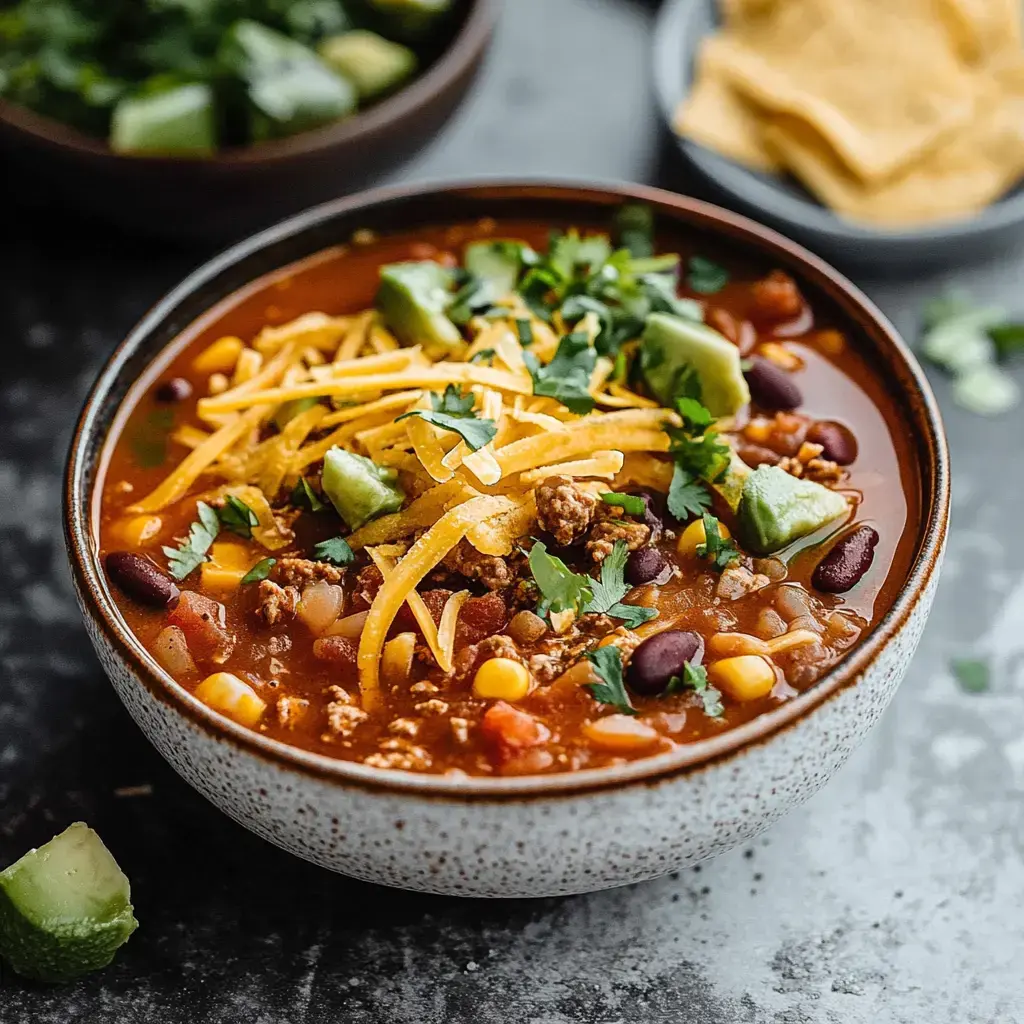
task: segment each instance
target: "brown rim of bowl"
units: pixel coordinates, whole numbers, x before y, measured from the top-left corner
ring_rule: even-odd
[[[283,139],[223,150],[204,158],[118,154],[100,141],[56,120],[36,113],[28,108],[0,99],[0,122],[31,135],[43,144],[114,161],[136,161],[145,166],[165,164],[228,168],[232,169],[293,159],[338,145],[368,138],[385,130],[393,123],[413,117],[468,70],[480,58],[492,35],[498,16],[498,0],[470,0],[469,9],[461,27],[451,43],[425,72],[399,91],[349,118]]]
[[[939,410],[924,373],[893,327],[863,293],[818,257],[766,227],[707,203],[645,186],[545,180],[515,182],[488,180],[374,190],[318,206],[240,242],[201,267],[167,295],[136,326],[110,356],[87,397],[75,429],[65,479],[64,506],[66,540],[76,585],[88,599],[88,615],[155,698],[167,703],[213,737],[283,767],[325,780],[385,793],[408,793],[448,800],[564,796],[577,792],[653,783],[724,760],[747,746],[764,742],[860,679],[885,646],[898,634],[937,571],[949,520],[949,461]],[[460,778],[378,769],[306,751],[252,731],[212,711],[163,671],[135,638],[107,594],[97,555],[90,542],[94,491],[88,485],[90,440],[101,431],[103,443],[95,445],[98,460],[107,444],[110,421],[99,422],[98,407],[116,383],[123,366],[149,334],[190,294],[239,262],[276,243],[300,235],[333,218],[392,201],[440,195],[452,198],[563,200],[608,206],[628,200],[645,202],[698,223],[701,228],[773,252],[836,303],[847,317],[894,355],[893,365],[909,385],[902,392],[910,418],[924,425],[926,454],[921,469],[923,513],[915,558],[905,582],[891,608],[867,638],[821,680],[789,702],[717,736],[623,765],[547,775],[500,778]]]

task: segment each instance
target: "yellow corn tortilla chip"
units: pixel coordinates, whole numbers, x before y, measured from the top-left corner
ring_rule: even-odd
[[[977,92],[975,78],[959,58],[954,41],[936,7],[938,0],[791,0],[773,9],[772,15],[722,35],[716,57],[731,82],[752,101],[778,113],[803,118],[820,134],[859,178],[876,183],[898,172],[972,118]]]
[[[789,168],[825,203],[849,219],[890,227],[957,219],[973,214],[999,197],[1024,174],[1024,63],[1019,60],[1001,70],[989,81],[990,92],[981,100],[979,118],[900,175],[878,186],[866,186],[848,171],[820,135],[799,119],[785,118],[765,127],[765,139]]]
[[[969,61],[984,62],[997,55],[1021,49],[1022,41],[1021,0],[942,0],[943,8],[950,28],[963,58]]]
[[[763,143],[761,115],[754,105],[742,97],[725,78],[715,58],[719,37],[711,37],[702,45],[697,64],[697,72],[693,88],[676,112],[674,127],[678,134],[740,163],[761,171],[779,170],[777,161]]]

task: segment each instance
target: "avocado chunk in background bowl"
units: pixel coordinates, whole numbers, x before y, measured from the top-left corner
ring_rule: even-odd
[[[843,495],[812,481],[797,478],[776,466],[761,465],[745,479],[737,513],[740,537],[745,546],[759,555],[772,554],[829,523],[847,514],[850,506]]]
[[[415,73],[418,63],[415,53],[407,47],[390,41],[373,32],[365,30],[354,30],[323,40],[317,49],[322,59],[335,71],[354,84],[361,102],[366,102],[397,89]]]
[[[49,982],[65,982],[109,965],[117,952],[139,925],[133,914],[129,881],[95,831],[79,821],[40,848],[32,850],[0,874],[0,954],[16,972],[30,979]]]

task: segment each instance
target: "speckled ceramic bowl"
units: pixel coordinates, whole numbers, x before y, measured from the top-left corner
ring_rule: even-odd
[[[816,791],[847,758],[888,704],[912,657],[932,602],[948,525],[948,460],[938,412],[924,376],[892,328],[859,291],[810,253],[748,220],[687,198],[644,188],[500,183],[370,193],[316,208],[238,245],[197,271],[158,305],[116,350],[90,394],[73,440],[66,480],[66,528],[72,571],[89,634],[118,694],[150,740],[184,778],[228,815],[279,846],[332,870],[375,882],[425,891],[484,896],[535,896],[572,893],[636,882],[718,854],[764,829]],[[381,231],[484,217],[565,218],[581,223],[604,219],[626,197],[651,203],[663,221],[725,240],[737,250],[788,270],[858,336],[906,416],[920,456],[922,516],[912,572],[890,611],[859,647],[813,688],[777,709],[720,736],[627,765],[539,777],[459,779],[381,770],[301,751],[237,725],[206,707],[168,676],[133,637],[112,600],[97,554],[97,500],[106,447],[117,429],[124,395],[134,382],[158,373],[181,330],[221,299],[261,275],[348,238],[356,227]]]

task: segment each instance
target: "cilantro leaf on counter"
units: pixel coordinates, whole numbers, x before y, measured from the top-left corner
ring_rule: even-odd
[[[688,662],[684,664],[682,677],[673,676],[666,690],[667,694],[683,692],[690,690],[696,692],[702,701],[704,713],[711,717],[715,718],[723,716],[724,711],[720,692],[709,684],[706,669],[702,666]]]
[[[600,579],[596,581],[591,580],[592,596],[583,609],[584,613],[602,613],[622,620],[625,626],[633,628],[657,616],[657,609],[621,603],[621,599],[631,588],[625,580],[625,568],[629,553],[626,543],[618,540],[614,545],[612,552],[601,562]]]
[[[256,563],[240,581],[241,585],[246,585],[256,582],[262,581],[268,578],[273,568],[276,564],[277,560],[272,557],[267,557]]]
[[[985,692],[990,688],[990,671],[988,663],[982,659],[964,658],[955,658],[950,661],[950,667],[960,687],[964,692],[973,694]]]
[[[252,535],[252,527],[260,525],[256,515],[250,507],[234,495],[227,495],[222,506],[217,508],[217,516],[222,526],[227,529],[246,539],[250,539]]]
[[[601,500],[610,506],[622,508],[625,514],[636,517],[642,517],[645,512],[645,503],[641,496],[612,492],[601,493]]]
[[[631,703],[624,684],[621,653],[613,644],[589,652],[586,657],[592,664],[597,675],[601,678],[601,682],[584,684],[596,700],[615,709],[619,713],[634,716],[638,713]]]
[[[291,494],[291,503],[296,507],[312,512],[318,512],[324,510],[327,506],[305,477],[300,477]]]
[[[727,568],[740,558],[739,551],[733,541],[722,536],[720,529],[720,522],[715,516],[705,511],[702,516],[706,538],[705,542],[696,546],[696,553],[698,557],[703,558],[711,562],[714,568],[720,571]]]
[[[409,417],[416,416],[441,429],[457,433],[474,452],[492,441],[497,433],[497,425],[492,419],[477,416],[473,409],[476,397],[469,391],[464,393],[459,385],[448,384],[443,394],[430,393],[432,410],[412,410],[397,417],[396,422]]]
[[[343,538],[339,536],[317,543],[313,549],[314,560],[326,562],[339,566],[349,566],[354,560],[355,556],[348,542]]]
[[[188,535],[177,548],[165,546],[161,549],[168,558],[168,571],[175,580],[181,581],[206,561],[209,550],[220,531],[220,522],[217,512],[209,505],[202,501],[197,501],[198,519],[191,524]]]
[[[667,499],[667,507],[672,516],[682,521],[703,515],[704,511],[712,502],[707,488],[694,478],[692,474],[677,463],[673,470],[673,474]]]
[[[590,344],[587,335],[580,333],[570,333],[561,339],[555,354],[550,363],[543,366],[532,352],[524,351],[523,358],[533,380],[533,393],[538,396],[555,398],[575,414],[584,415],[592,410],[595,402],[590,392],[590,378],[596,363],[597,354]]]
[[[588,576],[572,572],[561,559],[548,553],[546,546],[543,542],[535,541],[529,553],[528,562],[535,581],[541,594],[541,600],[538,605],[537,614],[544,618],[549,612],[574,611],[578,616],[593,597],[593,580]]]
[[[700,294],[714,294],[721,290],[729,282],[729,273],[722,266],[702,256],[692,256],[688,262],[687,283],[692,290]]]

